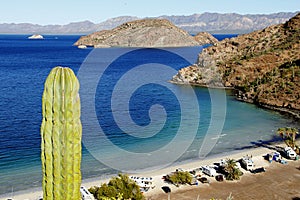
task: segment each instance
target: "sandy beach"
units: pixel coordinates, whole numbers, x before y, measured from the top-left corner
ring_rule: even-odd
[[[257,199],[262,199],[267,200],[271,199],[284,200],[296,200],[300,199],[300,161],[290,161],[288,165],[284,165],[277,163],[273,163],[266,168],[266,172],[262,174],[250,174],[250,173],[243,175],[239,181],[225,181],[220,183],[215,181],[209,184],[203,184],[199,186],[193,186],[181,187],[170,194],[170,199],[187,200],[208,200],[212,198],[217,199],[222,199],[224,200],[231,194],[234,199],[242,200]],[[168,195],[161,192],[147,196],[147,200],[168,200]]]
[[[226,156],[222,155],[216,156],[203,160],[180,164],[152,172],[145,172],[141,174],[129,174],[131,175],[143,177],[152,177],[155,188],[145,193],[146,199],[155,200],[168,199],[168,197],[160,187],[169,186],[171,189],[171,199],[211,199],[209,198],[225,199],[231,192],[234,199],[300,199],[300,192],[299,188],[300,180],[300,161],[287,160],[289,163],[284,165],[276,162],[270,163],[262,157],[273,151],[278,145],[275,144],[236,152],[232,152]],[[204,165],[210,165],[219,161],[224,158],[239,159],[246,155],[252,155],[255,167],[266,167],[266,173],[256,174],[251,174],[249,171],[243,170],[244,174],[239,181],[231,181],[217,182],[213,177],[209,177],[210,183],[208,184],[203,184],[199,182],[199,184],[195,186],[186,185],[178,187],[165,182],[161,177],[179,168],[186,170],[191,170]],[[6,200],[11,197],[15,200],[38,200],[42,195],[41,188],[35,188],[35,189],[17,192],[13,194],[0,195],[0,199]],[[104,180],[95,178],[91,179],[83,180],[82,185],[88,188],[95,185],[99,186],[101,183],[108,182],[108,179]]]

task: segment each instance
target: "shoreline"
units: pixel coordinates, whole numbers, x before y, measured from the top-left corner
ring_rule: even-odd
[[[248,154],[253,156],[253,160],[258,163],[256,167],[264,167],[268,168],[270,164],[265,160],[262,156],[273,151],[273,148],[279,147],[285,145],[282,142],[278,143],[271,143],[273,144],[258,147],[254,147],[249,149],[230,151],[232,152],[226,152],[209,156],[204,159],[193,160],[189,160],[175,163],[167,167],[154,171],[142,171],[144,172],[134,174],[134,173],[128,175],[144,177],[152,177],[154,181],[155,188],[150,190],[144,194],[146,198],[152,198],[152,196],[160,195],[164,194],[161,188],[163,185],[167,185],[175,192],[180,190],[184,190],[191,189],[197,187],[208,187],[204,184],[200,184],[199,186],[181,186],[178,188],[173,185],[163,182],[162,177],[163,176],[171,172],[176,170],[177,168],[181,168],[185,170],[191,170],[199,167],[205,165],[211,165],[223,159],[229,158],[237,160]],[[27,199],[28,200],[35,200],[42,196],[42,187],[19,191],[13,193],[13,199],[16,200],[20,199],[21,200]],[[87,189],[93,186],[99,186],[103,183],[107,183],[111,177],[115,176],[115,174],[107,175],[107,178],[101,177],[97,177],[85,179],[82,180],[82,186],[85,186]],[[5,200],[12,197],[12,193],[8,193],[0,195],[0,200]],[[244,170],[244,176],[251,173]],[[212,182],[216,181],[212,178],[210,178]]]
[[[285,115],[290,117],[294,119],[295,120],[300,120],[300,111],[287,108],[288,107],[280,107],[273,105],[258,103],[253,100],[254,99],[243,99],[241,96],[233,95],[237,101],[240,101],[246,103],[252,104],[262,108],[280,113],[281,115]],[[190,83],[180,82],[172,79],[167,82],[178,85],[189,85],[195,87],[199,87],[211,89],[223,89],[227,91],[234,91],[239,90],[232,86],[230,87],[224,86],[217,86],[209,85],[205,83],[202,84],[189,82]]]
[[[245,99],[238,97],[236,97],[236,100],[239,101],[252,104],[257,106],[258,107],[268,110],[274,111],[286,116],[293,118],[295,120],[300,120],[300,111],[293,110],[286,108],[282,107],[278,107],[273,105],[264,104],[255,102],[251,99]]]

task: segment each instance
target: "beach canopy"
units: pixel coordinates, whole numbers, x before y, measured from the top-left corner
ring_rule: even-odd
[[[170,193],[171,191],[170,187],[166,186],[163,186],[162,189],[165,193]]]

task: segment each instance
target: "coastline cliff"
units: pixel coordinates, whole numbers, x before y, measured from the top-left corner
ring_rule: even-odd
[[[203,45],[204,44],[215,44],[219,41],[209,33],[207,32],[200,32],[194,36],[194,38],[198,43]]]
[[[212,46],[205,49],[200,53],[196,64],[182,69],[173,78],[171,82],[179,84],[193,84],[193,85],[234,88],[238,99],[264,107],[271,109],[280,111],[291,114],[297,118],[300,118],[300,12],[284,24],[270,26],[262,30],[238,36],[238,37],[224,40],[216,43]],[[214,81],[219,76],[222,81]]]
[[[212,41],[216,42],[216,39],[208,33],[202,33],[198,34],[195,38],[185,31],[179,28],[173,24],[169,21],[164,19],[144,19],[142,20],[137,20],[125,23],[113,29],[109,30],[105,30],[93,33],[86,36],[82,36],[74,45],[78,46],[82,45],[95,47],[95,48],[118,47],[173,47],[194,46],[198,46],[209,43]]]

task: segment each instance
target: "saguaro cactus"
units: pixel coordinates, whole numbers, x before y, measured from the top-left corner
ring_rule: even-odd
[[[42,110],[43,118],[41,126],[41,136],[42,140],[41,145],[41,155],[43,175],[42,188],[43,186],[43,200],[77,200],[81,199],[80,191],[81,179],[81,174],[80,170],[81,162],[81,142],[82,128],[80,118],[79,82],[74,73],[70,68],[59,67],[55,67],[48,76],[45,83],[42,101]]]

